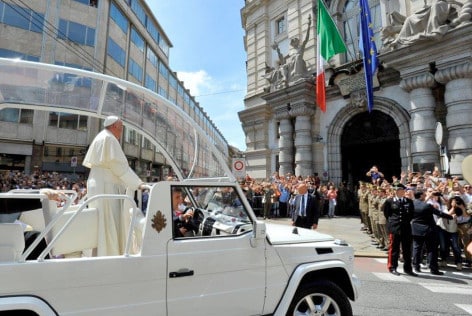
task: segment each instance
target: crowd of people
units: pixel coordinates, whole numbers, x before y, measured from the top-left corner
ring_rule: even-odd
[[[372,238],[372,244],[384,251],[388,252],[389,259],[388,268],[393,274],[397,274],[398,260],[403,260],[405,272],[421,271],[421,266],[426,263],[434,274],[440,274],[439,268],[444,267],[450,262],[459,270],[472,265],[472,255],[465,250],[472,242],[472,186],[457,178],[443,177],[437,168],[430,172],[402,172],[399,177],[393,177],[389,182],[375,165],[365,174],[370,181],[362,182],[352,191],[344,182],[337,186],[331,182],[323,183],[317,174],[305,177],[288,174],[284,176],[275,173],[265,181],[258,181],[248,176],[240,183],[247,198],[257,215],[264,218],[292,218],[295,224],[301,214],[298,208],[307,201],[296,197],[308,194],[314,206],[315,217],[311,224],[317,224],[320,216],[331,218],[341,215],[360,215],[362,230]],[[20,171],[4,171],[0,173],[0,191],[4,192],[14,189],[37,189],[48,188],[60,190],[76,190],[78,201],[87,194],[87,180],[80,177],[72,179],[66,175],[52,172],[34,170],[30,175]]]
[[[314,195],[318,200],[320,216],[327,216],[332,219],[337,215],[357,215],[359,211],[357,199],[355,191],[348,188],[347,183],[342,183],[337,186],[332,182],[327,182],[323,183],[317,173],[305,177],[288,174],[281,177],[276,171],[267,181],[259,181],[252,178],[248,175],[241,183],[247,198],[257,215],[265,219],[270,218],[286,217],[293,218],[295,209],[294,200],[298,193],[298,189],[301,184],[305,184],[310,195]]]
[[[447,266],[452,259],[457,270],[462,270],[463,266],[471,267],[472,261],[471,255],[466,249],[471,244],[472,226],[472,186],[456,177],[443,177],[437,167],[431,172],[402,172],[399,178],[394,177],[391,182],[379,175],[377,168],[372,168],[366,175],[377,174],[371,177],[371,182],[361,182],[358,191],[359,208],[361,215],[362,230],[371,236],[373,244],[379,248],[388,252],[388,270],[395,275],[399,275],[397,269],[400,255],[404,263],[403,270],[408,274],[416,276],[416,272],[421,272],[422,266],[427,266],[432,274],[441,275],[439,268]]]
[[[6,170],[0,173],[0,192],[7,192],[16,189],[42,189],[46,188],[58,190],[73,190],[77,192],[79,198],[84,196],[87,190],[86,185],[86,181],[80,176],[70,177],[70,175],[53,172],[35,170],[32,173],[28,174],[23,171],[15,170]]]

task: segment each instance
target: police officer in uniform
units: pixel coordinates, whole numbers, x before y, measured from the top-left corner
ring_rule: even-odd
[[[395,192],[395,196],[386,200],[384,206],[384,215],[387,220],[387,226],[389,234],[388,269],[390,273],[397,276],[401,274],[397,270],[400,251],[400,245],[402,251],[404,262],[403,269],[406,274],[413,276],[417,276],[417,274],[412,271],[412,256],[411,252],[412,240],[412,233],[410,223],[413,217],[414,205],[412,200],[404,197],[405,193],[405,186],[400,183],[394,183],[393,188]]]

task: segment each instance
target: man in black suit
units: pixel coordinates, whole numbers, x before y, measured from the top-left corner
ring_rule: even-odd
[[[431,192],[424,192],[420,190],[415,193],[413,218],[411,223],[413,239],[413,264],[416,272],[421,272],[420,264],[422,260],[423,246],[424,244],[426,247],[428,260],[431,274],[436,275],[443,275],[444,273],[438,270],[438,256],[439,234],[438,227],[435,222],[433,215],[434,214],[441,217],[452,219],[451,215],[442,212],[426,202],[431,196],[439,193]]]
[[[395,191],[395,196],[386,200],[383,207],[383,211],[387,221],[387,228],[390,240],[388,254],[388,266],[389,272],[395,275],[401,275],[397,271],[399,255],[400,255],[400,245],[402,251],[404,262],[403,269],[406,274],[413,276],[417,276],[417,274],[413,272],[411,261],[411,246],[412,242],[411,227],[410,223],[413,217],[414,206],[412,200],[404,197],[405,193],[405,186],[400,183],[394,183],[393,188]]]
[[[293,199],[292,204],[294,207],[292,218],[293,222],[292,225],[298,227],[306,228],[310,229],[311,228],[316,229],[318,225],[320,206],[319,199],[317,199],[315,195],[312,195],[308,193],[307,185],[304,183],[300,183],[297,188],[298,192],[297,196]]]

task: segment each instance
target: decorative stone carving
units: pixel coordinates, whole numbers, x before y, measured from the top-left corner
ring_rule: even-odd
[[[430,88],[434,86],[435,84],[435,79],[433,74],[429,73],[425,73],[425,74],[420,75],[403,79],[400,83],[400,87],[406,91],[410,92],[414,89],[421,88]]]
[[[467,62],[462,64],[453,66],[448,68],[437,71],[435,75],[435,79],[439,82],[443,84],[456,79],[465,78],[472,78],[472,64],[469,62]]]
[[[276,120],[280,120],[290,118],[291,115],[290,114],[289,110],[286,108],[276,108],[278,109],[274,109],[274,116]]]
[[[463,5],[459,11],[458,14],[457,18],[456,18],[449,24],[453,27],[463,24],[471,23],[470,22],[472,18],[472,0],[467,0]]]
[[[406,17],[396,11],[393,12],[389,14],[388,13],[388,17],[390,24],[386,26],[381,29],[381,39],[383,43],[383,48],[384,50],[388,48],[394,41],[398,35],[398,34],[401,30],[406,18]]]
[[[384,45],[391,49],[401,46],[408,46],[416,42],[426,40],[437,40],[444,36],[450,29],[459,25],[470,21],[472,14],[472,0],[468,0],[464,5],[458,1],[436,0],[432,0],[431,5],[426,5],[422,8],[406,18],[395,40],[391,41],[391,39],[398,27],[398,22],[402,20],[402,15],[397,12],[392,13],[392,17],[396,22],[390,27],[385,28],[385,34],[383,34]],[[459,7],[458,11],[455,7]]]
[[[315,109],[309,107],[304,104],[296,104],[291,106],[290,115],[293,116],[310,116],[314,114],[315,113]]]
[[[308,25],[306,35],[304,40],[300,45],[300,41],[298,37],[292,38],[290,42],[291,47],[288,56],[283,56],[277,43],[275,43],[271,46],[277,53],[278,57],[277,68],[266,66],[266,71],[264,78],[268,80],[268,85],[263,89],[267,92],[273,91],[285,88],[291,84],[295,84],[305,79],[311,77],[307,70],[306,63],[303,57],[306,45],[308,41],[311,27],[311,14],[308,17]]]
[[[363,71],[361,71],[351,74],[341,73],[337,74],[334,80],[334,84],[339,88],[340,92],[343,96],[349,96],[353,92],[361,90],[366,88],[365,81],[365,75]],[[379,82],[377,76],[377,71],[373,78],[373,87],[379,87]]]
[[[351,92],[350,97],[350,101],[349,106],[353,107],[362,108],[367,106],[367,101],[366,90],[364,89],[360,90],[359,90]]]

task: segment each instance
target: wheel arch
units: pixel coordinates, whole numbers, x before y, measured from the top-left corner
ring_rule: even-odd
[[[0,315],[12,315],[12,313],[16,311],[21,315],[33,316],[37,315],[42,316],[56,316],[58,315],[50,305],[45,301],[41,298],[36,296],[30,295],[17,295],[13,296],[6,296],[0,297]]]
[[[296,291],[310,284],[315,281],[326,280],[335,283],[346,295],[350,300],[354,301],[357,297],[357,290],[349,274],[349,270],[344,262],[339,260],[331,260],[329,261],[318,262],[299,265],[292,274],[274,315],[285,315],[295,295]]]

